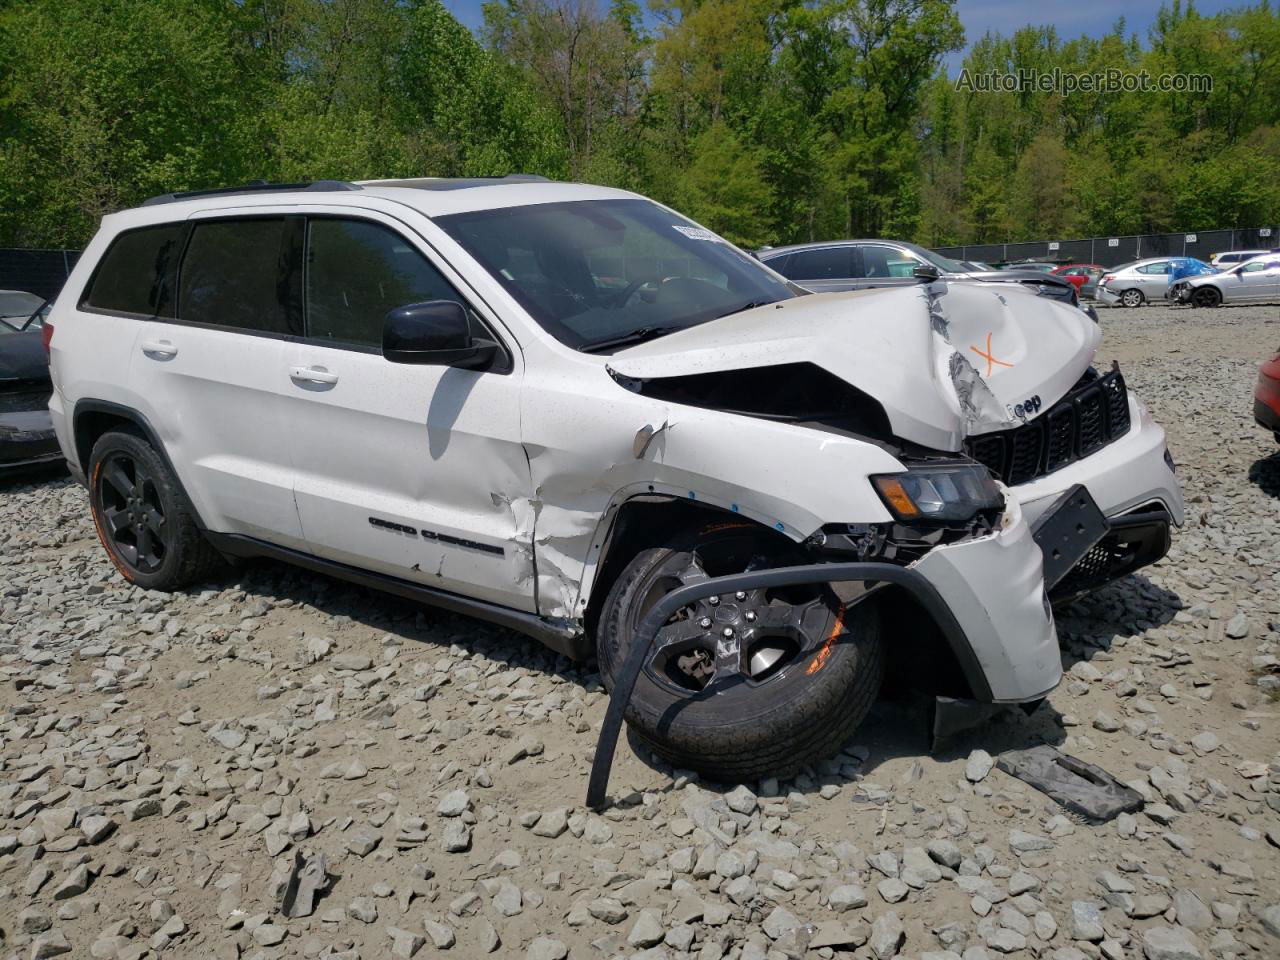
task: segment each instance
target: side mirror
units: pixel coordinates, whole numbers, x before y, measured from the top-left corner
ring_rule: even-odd
[[[918,263],[913,270],[912,275],[919,283],[931,283],[937,281],[940,277],[940,273],[937,267],[932,264],[926,263]]]
[[[454,301],[439,300],[402,306],[389,311],[384,320],[383,355],[390,362],[452,366],[467,369],[483,368],[490,364],[497,352],[497,345],[491,341],[472,339],[466,308]]]

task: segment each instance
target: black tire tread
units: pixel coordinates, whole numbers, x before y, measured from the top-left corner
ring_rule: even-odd
[[[172,506],[165,519],[172,522],[177,533],[169,547],[175,559],[172,565],[167,563],[158,571],[148,574],[130,570],[112,553],[96,514],[96,504],[92,506],[98,536],[117,570],[130,582],[146,589],[174,591],[205,580],[222,567],[224,562],[221,556],[205,537],[196,521],[180,483],[166,462],[142,434],[125,426],[107,431],[94,444],[90,458],[91,504],[94,496],[92,489],[100,462],[112,451],[121,450],[145,464],[162,489],[161,494]]]
[[[696,726],[684,725],[675,738],[657,738],[649,732],[658,730],[663,705],[646,702],[639,683],[626,711],[627,722],[638,743],[675,767],[694,770],[712,779],[724,782],[746,782],[769,776],[784,777],[835,754],[859,726],[878,695],[885,668],[883,646],[879,638],[879,618],[871,601],[846,612],[846,624],[854,626],[853,634],[860,635],[858,655],[837,657],[824,669],[823,682],[811,682],[804,697],[792,698],[752,718],[753,726],[775,731],[794,726],[797,712],[812,720],[789,736],[777,736],[775,745],[763,749],[758,741],[744,740],[742,724],[730,721]],[[635,557],[613,585],[602,612],[597,648],[605,686],[612,690],[615,664],[600,641],[607,630],[616,630],[623,616],[622,597],[676,546],[645,550]]]

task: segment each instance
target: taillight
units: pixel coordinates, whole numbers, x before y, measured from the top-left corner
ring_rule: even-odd
[[[44,349],[47,355],[50,353],[52,340],[54,332],[54,328],[52,324],[46,321],[42,326],[41,333],[41,338]]]
[[[1114,279],[1114,275],[1104,275],[1099,282],[1100,285],[1105,285]]]

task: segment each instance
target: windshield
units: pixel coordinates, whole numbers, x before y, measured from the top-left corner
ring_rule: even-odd
[[[647,200],[626,199],[563,202],[455,214],[432,219],[491,273],[543,327],[563,343],[582,350],[647,339],[753,307],[796,296],[789,284],[709,231]]]
[[[912,249],[944,273],[961,273],[972,272],[973,265],[958,260],[952,259],[922,247]]]

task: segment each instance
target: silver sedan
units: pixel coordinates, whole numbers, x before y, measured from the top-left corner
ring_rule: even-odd
[[[1109,269],[1098,283],[1097,298],[1105,304],[1138,307],[1149,301],[1158,301],[1163,298],[1169,285],[1169,277],[1172,265],[1172,258],[1164,257],[1136,261]]]
[[[1178,302],[1213,308],[1223,303],[1250,303],[1280,301],[1280,253],[1269,253],[1247,261],[1231,269],[1218,273],[1186,278],[1176,282],[1171,292],[1172,298]]]

